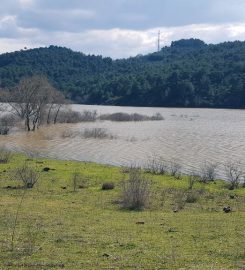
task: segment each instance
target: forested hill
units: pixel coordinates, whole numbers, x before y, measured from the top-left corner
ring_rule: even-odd
[[[10,88],[17,84],[21,78],[35,74],[42,74],[48,77],[53,84],[75,102],[89,104],[102,104],[144,106],[168,106],[191,107],[245,108],[245,42],[227,42],[216,45],[208,45],[200,40],[190,39],[172,42],[171,46],[162,48],[160,52],[150,54],[143,56],[141,55],[127,59],[115,60],[99,56],[87,55],[65,48],[53,46],[4,54],[0,55],[0,86]]]

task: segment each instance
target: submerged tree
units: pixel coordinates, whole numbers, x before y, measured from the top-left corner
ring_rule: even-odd
[[[58,116],[63,105],[66,104],[67,104],[67,99],[66,101],[64,94],[60,92],[53,88],[51,91],[50,96],[50,102],[48,106],[47,113],[47,118],[46,120],[47,124],[54,123],[52,124],[56,124]]]
[[[54,89],[45,77],[39,76],[31,76],[33,77],[26,78],[21,81],[18,86],[11,91],[9,93],[7,100],[11,107],[13,113],[25,121],[25,125],[28,131],[34,131],[39,125],[42,119],[46,113],[49,104],[53,104],[55,99],[53,97],[58,95],[58,91]]]

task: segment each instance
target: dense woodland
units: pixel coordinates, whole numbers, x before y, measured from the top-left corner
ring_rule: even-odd
[[[114,60],[100,56],[88,55],[65,48],[53,46],[10,53],[0,55],[0,87],[10,89],[19,83],[21,78],[33,75],[45,75],[53,85],[64,93],[66,97],[78,103],[91,104],[123,105],[136,106],[158,106],[236,108],[245,108],[245,42],[238,41],[221,43],[217,45],[207,45],[203,41],[195,39],[173,41],[171,46],[162,48],[160,52],[149,54],[144,56],[140,55],[126,59]]]

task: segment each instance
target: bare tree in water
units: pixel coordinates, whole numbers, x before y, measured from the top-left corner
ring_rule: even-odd
[[[8,102],[12,109],[13,113],[25,121],[25,125],[28,131],[34,131],[40,124],[41,120],[54,102],[54,96],[59,95],[57,90],[54,89],[45,77],[41,76],[31,76],[33,77],[23,79],[16,88],[9,92],[8,98]]]
[[[60,92],[59,92],[54,89],[53,88],[50,94],[50,102],[48,106],[47,115],[47,124],[54,123],[52,124],[56,124],[58,116],[63,105],[66,104],[67,104],[67,102],[64,95]]]

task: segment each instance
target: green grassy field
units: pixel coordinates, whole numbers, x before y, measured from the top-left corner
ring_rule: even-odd
[[[208,184],[196,183],[193,190],[188,192],[196,197],[195,203],[180,202],[180,198],[187,192],[188,184],[187,179],[177,180],[169,176],[155,176],[147,174],[152,180],[153,184],[150,207],[142,211],[122,210],[120,203],[121,180],[127,178],[127,173],[123,173],[120,168],[87,163],[38,159],[31,159],[21,155],[14,155],[8,164],[0,164],[0,269],[68,269],[72,270],[81,269],[177,269],[245,269],[245,187],[232,191],[228,190],[224,181],[216,181]],[[23,184],[9,179],[9,172],[25,161],[41,172],[41,178],[34,188],[26,190],[17,187]],[[71,177],[73,171],[79,171],[83,177],[83,187],[74,192]],[[16,226],[13,249],[11,251],[11,240],[16,212],[23,197],[23,201],[19,211]],[[116,187],[112,190],[102,191],[100,186],[105,182],[114,182]],[[223,213],[223,207],[229,205],[232,209],[232,213]],[[180,205],[184,208],[175,213],[173,209]],[[48,172],[42,171],[45,166],[51,168]]]

